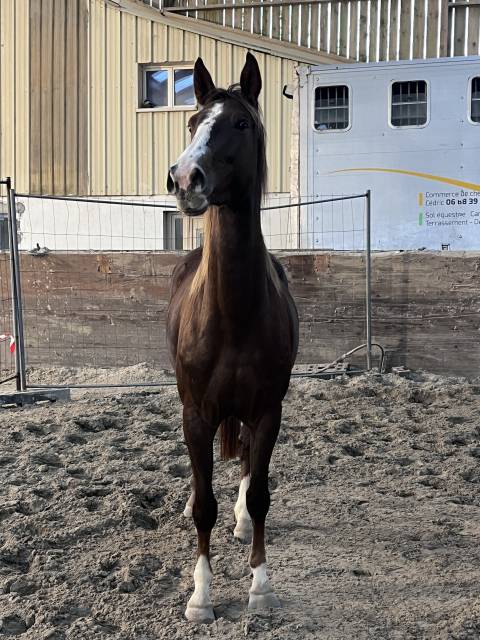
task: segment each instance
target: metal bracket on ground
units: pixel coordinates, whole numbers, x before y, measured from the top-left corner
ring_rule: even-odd
[[[45,402],[68,401],[71,397],[69,388],[61,388],[59,389],[48,389],[42,390],[38,389],[20,392],[2,393],[0,395],[0,408],[9,408],[27,405],[31,405]]]

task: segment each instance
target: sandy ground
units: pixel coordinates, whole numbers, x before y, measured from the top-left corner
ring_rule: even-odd
[[[295,380],[285,402],[282,432],[274,454],[271,477],[272,504],[268,520],[268,555],[272,582],[283,603],[283,609],[254,615],[245,611],[250,580],[247,562],[248,548],[233,539],[233,510],[238,484],[238,463],[217,463],[214,483],[219,504],[219,519],[213,535],[213,600],[218,620],[213,625],[190,625],[181,617],[192,587],[195,545],[194,523],[183,518],[182,510],[189,493],[189,463],[181,432],[180,407],[174,387],[143,391],[81,393],[70,403],[0,411],[0,637],[18,636],[25,640],[144,640],[196,638],[329,639],[480,639],[480,383],[422,375],[413,380],[373,375],[332,381]]]

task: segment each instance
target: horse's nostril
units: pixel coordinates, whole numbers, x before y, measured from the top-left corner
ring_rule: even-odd
[[[206,177],[204,173],[200,167],[195,167],[192,172],[190,176],[190,183],[192,188],[198,191],[204,191],[206,184]]]
[[[170,172],[167,177],[167,190],[169,194],[174,194],[175,192],[175,184],[171,174]]]

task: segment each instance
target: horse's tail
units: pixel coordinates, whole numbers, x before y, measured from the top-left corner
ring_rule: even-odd
[[[222,422],[220,426],[220,455],[222,460],[227,460],[235,458],[239,455],[242,445],[239,437],[240,433],[241,423],[237,418],[229,417]]]

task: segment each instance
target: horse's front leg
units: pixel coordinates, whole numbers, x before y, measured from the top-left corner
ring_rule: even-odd
[[[268,477],[269,465],[274,446],[278,435],[281,419],[281,403],[277,407],[263,417],[252,431],[250,446],[251,475],[249,487],[246,494],[246,502],[248,511],[253,521],[253,536],[250,559],[253,578],[249,596],[249,609],[258,609],[280,606],[280,602],[271,587],[267,575],[267,568],[265,546],[265,520],[270,506],[270,496],[268,486]]]
[[[214,618],[214,613],[210,595],[210,586],[212,578],[211,568],[209,559],[211,531],[216,521],[217,515],[217,503],[213,493],[212,484],[213,460],[213,444],[215,429],[200,418],[195,408],[184,406],[183,421],[185,439],[189,452],[192,468],[194,487],[192,514],[197,531],[198,540],[197,561],[194,573],[194,579],[195,587],[194,592],[188,602],[185,615],[188,620],[194,622],[212,622]]]

